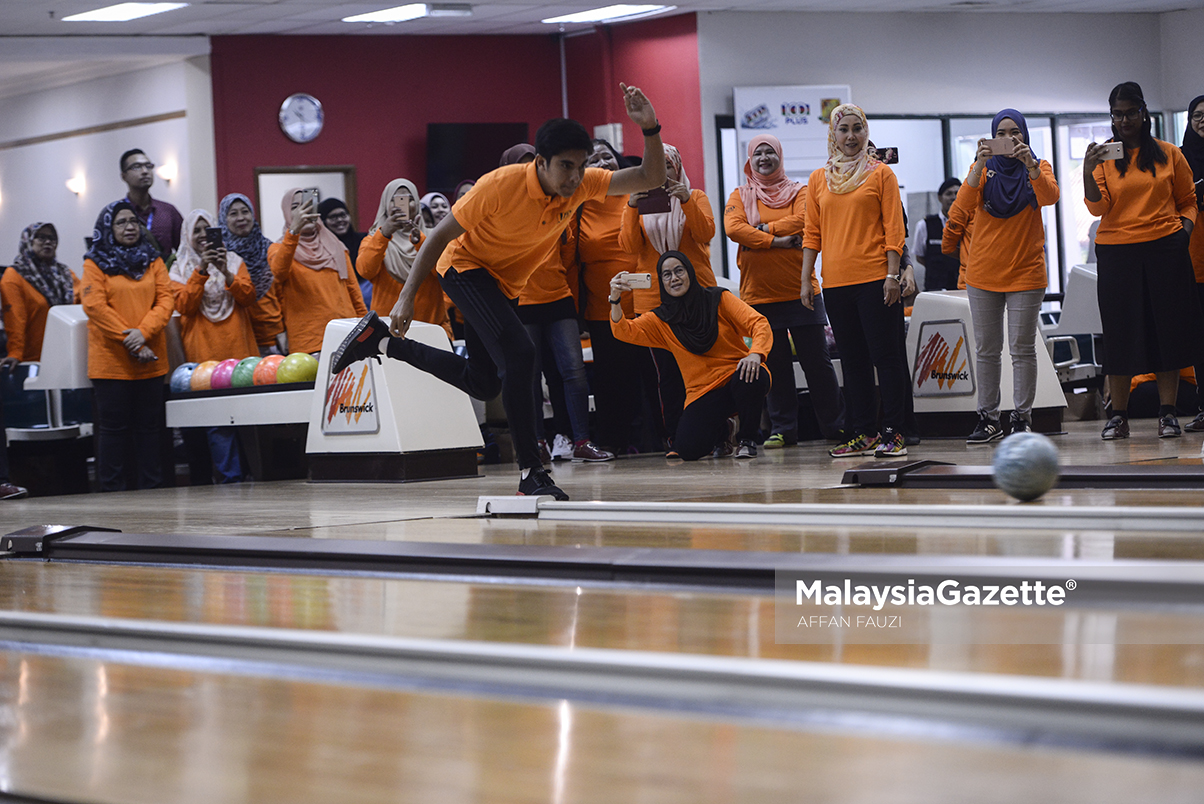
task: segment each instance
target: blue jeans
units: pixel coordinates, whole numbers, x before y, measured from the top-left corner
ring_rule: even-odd
[[[589,390],[584,365],[577,318],[566,318],[545,324],[525,324],[526,331],[535,345],[547,345],[563,382],[565,398],[574,441],[589,440],[588,400]],[[545,438],[542,410],[538,410],[543,398],[540,380],[542,369],[541,349],[537,348],[534,384],[534,394],[537,407],[536,428],[538,438]]]
[[[243,475],[240,449],[235,428],[231,427],[220,427],[207,429],[207,435],[213,466],[217,473],[218,482],[223,484],[241,482]]]

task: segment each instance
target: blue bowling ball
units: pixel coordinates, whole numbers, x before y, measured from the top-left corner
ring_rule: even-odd
[[[1058,451],[1053,442],[1046,436],[1035,433],[1016,433],[1005,438],[996,449],[992,463],[994,484],[1009,495],[1025,502],[1034,500],[1040,497],[1056,484],[1059,476]]]
[[[178,366],[172,374],[170,381],[170,389],[172,393],[186,393],[191,391],[191,377],[194,370],[198,364],[195,362],[188,362]]]

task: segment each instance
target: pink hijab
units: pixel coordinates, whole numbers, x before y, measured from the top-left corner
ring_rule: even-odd
[[[761,202],[771,209],[780,209],[792,203],[803,185],[788,178],[782,163],[783,154],[781,143],[774,135],[762,134],[750,140],[747,151],[748,158],[743,169],[748,181],[738,188],[745,208],[748,223],[755,227],[761,223],[757,202]],[[776,171],[768,176],[764,176],[753,169],[752,162],[754,151],[762,144],[769,144],[779,157],[779,165]]]
[[[670,211],[666,213],[655,213],[643,216],[641,220],[649,240],[659,253],[679,250],[681,239],[685,224],[685,215],[681,207],[681,201],[674,196],[670,196]],[[687,191],[691,190],[690,182],[684,171],[680,154],[676,148],[668,144],[664,144],[664,154],[678,173],[678,181],[684,185]]]
[[[348,255],[347,247],[322,222],[320,218],[315,221],[316,231],[308,235],[299,235],[299,242],[293,258],[302,265],[317,271],[329,268],[335,270],[342,280],[346,280]],[[293,188],[285,192],[282,201],[282,209],[285,221],[284,234],[288,233],[288,223],[292,217],[292,203],[296,194],[302,191],[301,188]]]

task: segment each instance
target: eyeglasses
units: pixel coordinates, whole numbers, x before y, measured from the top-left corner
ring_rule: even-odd
[[[126,165],[125,171],[149,170],[148,171],[155,169],[155,165],[150,162],[137,162]]]
[[[53,245],[57,244],[58,240],[56,236],[40,235],[35,235],[32,239],[36,242]]]
[[[1204,121],[1204,111],[1197,111],[1192,114],[1190,118],[1192,122],[1197,122]]]
[[[1141,119],[1144,112],[1144,108],[1139,108],[1121,112],[1111,112],[1110,117],[1113,122],[1120,122],[1126,120],[1135,121]]]
[[[117,228],[124,228],[137,227],[141,224],[137,218],[115,220],[112,225]]]

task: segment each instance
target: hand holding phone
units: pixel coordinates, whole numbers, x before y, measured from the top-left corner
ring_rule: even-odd
[[[1015,147],[1015,143],[1011,137],[996,137],[984,141],[984,144],[991,156],[1011,156]]]
[[[215,250],[223,247],[223,240],[221,228],[216,227],[207,227],[205,231],[208,247]]]
[[[670,197],[666,188],[662,186],[648,191],[641,198],[637,199],[637,209],[640,215],[666,213],[671,210]]]
[[[1100,145],[1100,159],[1103,161],[1110,161],[1123,159],[1124,153],[1124,145],[1120,142],[1108,142]]]
[[[650,289],[652,286],[652,277],[651,273],[631,273],[625,272],[622,274],[628,286],[633,289]]]
[[[876,148],[876,153],[878,161],[884,164],[898,164],[898,147],[891,147],[884,147]]]

